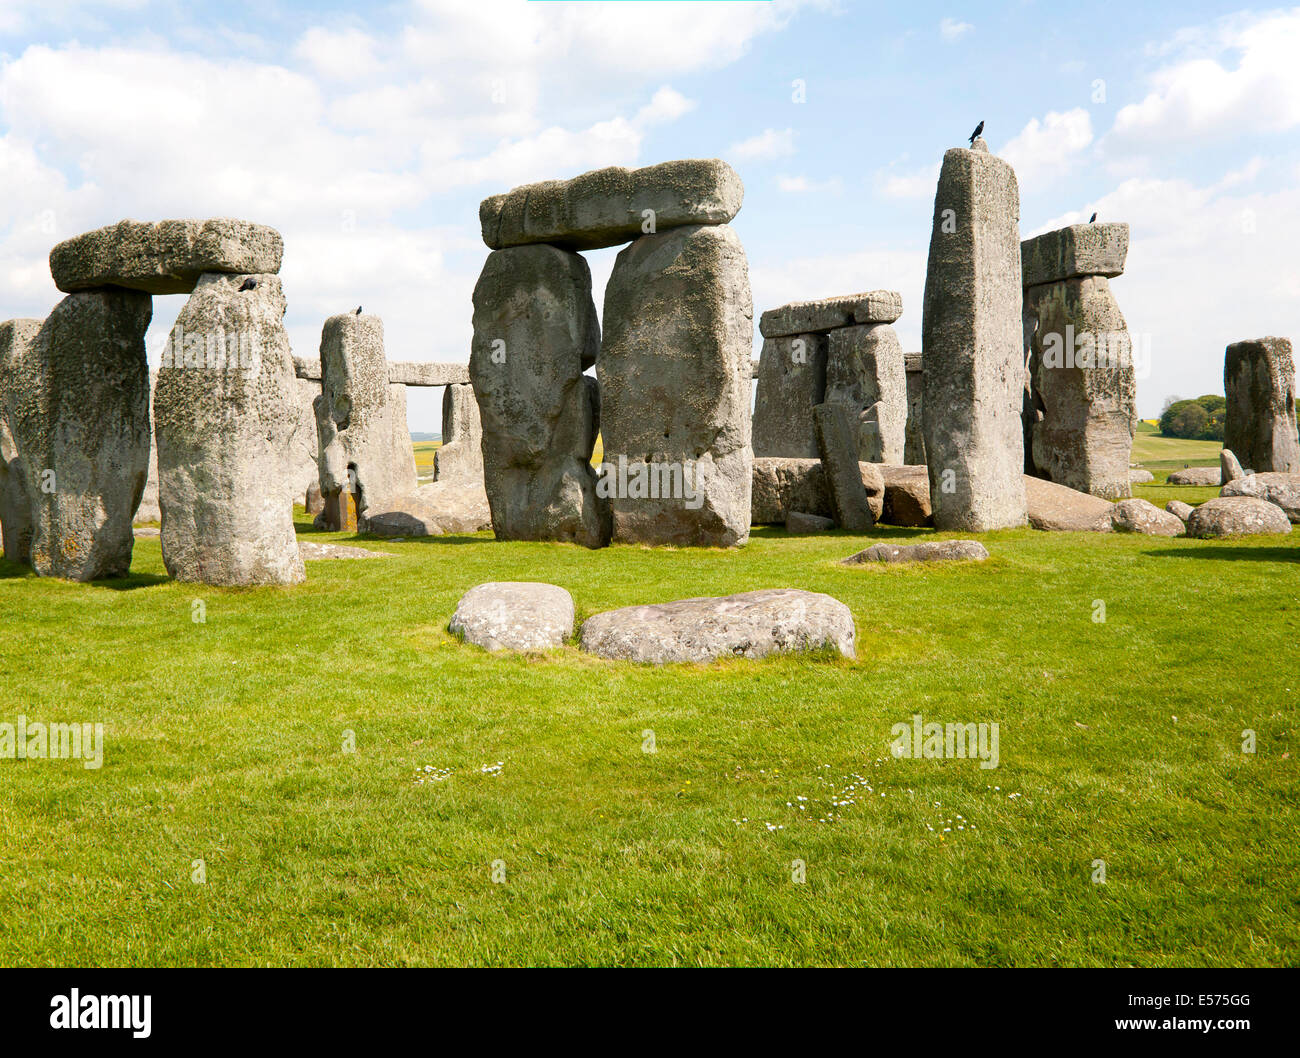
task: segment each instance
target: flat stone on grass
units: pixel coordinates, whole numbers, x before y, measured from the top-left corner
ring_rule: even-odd
[[[1190,537],[1211,538],[1258,534],[1290,533],[1291,524],[1281,507],[1261,499],[1247,496],[1226,496],[1212,499],[1195,508],[1188,518],[1187,533]]]
[[[561,587],[541,582],[490,582],[473,587],[461,597],[449,626],[451,633],[463,635],[465,641],[490,650],[537,651],[562,646],[573,632],[575,609],[571,594]]]
[[[989,557],[987,549],[977,541],[967,540],[948,540],[944,541],[931,541],[913,545],[896,545],[884,543],[873,545],[843,560],[841,564],[858,565],[874,563],[900,563],[946,561],[983,561]]]

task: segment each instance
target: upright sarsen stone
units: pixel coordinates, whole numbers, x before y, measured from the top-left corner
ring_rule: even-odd
[[[812,409],[825,399],[828,341],[827,334],[805,333],[764,339],[761,352],[753,417],[752,440],[754,457],[817,458],[818,450]]]
[[[924,438],[922,397],[923,387],[922,358],[919,352],[905,354],[906,391],[907,395],[907,419],[905,431],[904,464],[922,466],[926,463]]]
[[[443,399],[441,445],[435,452],[434,480],[483,481],[482,432],[481,417],[472,386],[468,384],[456,384],[445,387]]]
[[[146,293],[108,289],[70,294],[56,306],[18,360],[12,380],[9,425],[21,462],[32,514],[31,564],[39,575],[82,581],[127,575],[133,546],[132,520],[145,486],[149,457],[149,379],[144,337],[152,315],[152,298]]]
[[[620,253],[606,287],[603,342],[596,370],[600,381],[605,468],[601,486],[610,493],[615,540],[650,544],[730,546],[746,542],[749,533],[752,465],[750,397],[753,318],[747,263],[739,238],[728,225],[684,227],[638,239]]]
[[[923,309],[923,404],[926,451],[935,528],[983,531],[1026,523],[1022,419],[1025,370],[1021,313],[1021,260],[1018,187],[1012,167],[977,140],[975,149],[953,148],[945,154],[936,194]]]
[[[273,275],[244,276],[212,273],[203,275],[177,319],[165,349],[154,392],[154,418],[157,447],[162,556],[168,572],[178,580],[230,586],[298,583],[306,579],[292,520],[291,440],[296,416],[293,360],[283,320],[286,305],[279,278]],[[249,277],[257,282],[250,290],[239,289]]]
[[[29,563],[32,532],[31,501],[21,460],[9,424],[10,409],[20,398],[16,384],[20,378],[31,378],[21,372],[20,362],[41,328],[41,321],[36,319],[17,319],[0,323],[0,533],[6,560],[22,563]]]
[[[572,541],[595,549],[609,543],[609,507],[598,498],[596,476],[590,462],[599,425],[600,410],[595,381],[582,375],[595,361],[600,345],[600,328],[592,298],[589,266],[579,254],[547,245],[527,245],[491,252],[474,290],[470,376],[481,419],[483,474],[497,539]]]
[[[1300,446],[1297,441],[1297,419],[1295,405],[1295,372],[1291,341],[1280,337],[1259,338],[1228,345],[1225,356],[1224,380],[1226,399],[1224,447],[1235,453],[1240,463],[1256,472],[1300,473]]]
[[[846,405],[857,424],[858,459],[863,462],[903,464],[907,419],[907,387],[904,354],[894,328],[887,324],[868,324],[840,328],[830,332],[826,371],[825,402]],[[866,424],[860,423],[861,413],[878,405]]]

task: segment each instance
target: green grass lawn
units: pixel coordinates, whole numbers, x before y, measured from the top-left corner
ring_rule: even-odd
[[[1151,472],[1159,483],[1163,483],[1170,473],[1188,466],[1218,466],[1223,445],[1218,441],[1188,440],[1161,436],[1156,425],[1147,420],[1141,420],[1138,425],[1132,449],[1132,460]],[[1197,488],[1173,486],[1174,491],[1158,504],[1162,507],[1168,499],[1176,498],[1195,504],[1219,494],[1217,489],[1203,490]],[[1153,497],[1135,489],[1134,494],[1156,501]],[[1185,493],[1197,493],[1196,498],[1186,498]]]
[[[933,535],[910,529],[796,538],[765,528],[734,552],[493,542],[491,534],[368,544],[393,558],[308,562],[308,584],[294,589],[221,590],[166,581],[156,538],[139,540],[130,580],[90,585],[55,582],[0,562],[1,720],[103,721],[105,764],[96,772],[75,761],[0,761],[0,964],[771,964],[1114,965],[1293,964],[1300,960],[1297,737],[1300,535],[1221,542],[1015,530],[986,535],[989,563],[938,568],[847,568],[836,561],[876,539]],[[827,592],[851,606],[857,625],[857,661],[804,658],[656,668],[594,660],[571,646],[541,657],[491,656],[448,635],[445,626],[462,591],[489,579],[543,579],[570,589],[582,615],[627,604],[785,585]],[[998,722],[1001,764],[993,771],[966,760],[893,760],[890,728],[917,712],[939,722]],[[1257,732],[1257,753],[1242,753],[1242,730]],[[806,884],[792,882],[793,861],[806,863]],[[206,623],[192,621],[194,599],[205,601]]]

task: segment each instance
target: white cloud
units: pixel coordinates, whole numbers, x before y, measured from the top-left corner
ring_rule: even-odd
[[[313,27],[306,32],[294,48],[294,54],[309,64],[315,72],[327,79],[340,80],[355,80],[372,75],[381,69],[376,40],[368,34],[356,29],[334,31],[321,27]]]
[[[910,171],[900,171],[894,163],[885,169],[878,170],[875,175],[875,185],[877,193],[884,197],[893,199],[932,198],[936,192],[940,166],[937,162],[933,165]]]
[[[1274,14],[1248,21],[1239,17],[1219,26],[1215,34],[1180,35],[1176,48],[1184,58],[1156,71],[1151,77],[1151,90],[1141,101],[1122,107],[1107,140],[1124,147],[1141,148],[1153,141],[1164,142],[1209,136],[1283,132],[1300,125],[1300,64],[1295,61],[1300,49],[1300,12]],[[1224,56],[1229,52],[1236,56],[1235,64]]]
[[[1004,145],[998,153],[1014,166],[1022,189],[1046,183],[1078,162],[1078,155],[1092,143],[1093,137],[1090,114],[1084,108],[1075,108],[1066,112],[1049,112],[1043,120],[1033,119],[1010,141]]]
[[[793,129],[789,128],[782,130],[768,128],[761,133],[733,144],[728,148],[727,156],[743,160],[767,160],[790,156],[795,153]]]
[[[949,17],[945,17],[941,21],[939,26],[940,34],[946,42],[955,42],[975,29],[972,24]]]
[[[842,181],[837,177],[832,177],[822,181],[812,180],[802,175],[795,176],[783,175],[778,177],[777,184],[779,191],[787,193],[809,193],[830,192],[837,193],[842,190]]]

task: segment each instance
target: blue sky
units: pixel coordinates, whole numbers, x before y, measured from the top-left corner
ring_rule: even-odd
[[[902,344],[919,349],[920,306],[937,162],[982,119],[991,148],[1014,162],[1020,180],[1022,235],[1085,219],[1092,210],[1133,227],[1128,272],[1112,284],[1131,330],[1149,342],[1150,363],[1139,382],[1139,412],[1154,416],[1167,396],[1221,391],[1224,345],[1244,337],[1300,332],[1300,62],[1300,9],[1236,9],[1205,3],[656,3],[396,2],[374,5],[227,0],[218,5],[159,0],[4,0],[0,12],[0,313],[43,316],[58,299],[45,259],[54,241],[122,218],[239,215],[283,231],[288,322],[296,355],[315,355],[323,317],[361,304],[384,317],[390,359],[468,360],[472,288],[487,251],[478,236],[477,203],[487,195],[530,180],[570,176],[605,164],[642,165],[676,157],[722,156],[743,175],[747,200],[735,224],[749,255],[756,313],[786,301],[884,287],[903,292]],[[411,428],[438,429],[440,393],[411,396]],[[157,298],[150,343],[155,352],[184,299]],[[589,254],[599,296],[616,250]]]

